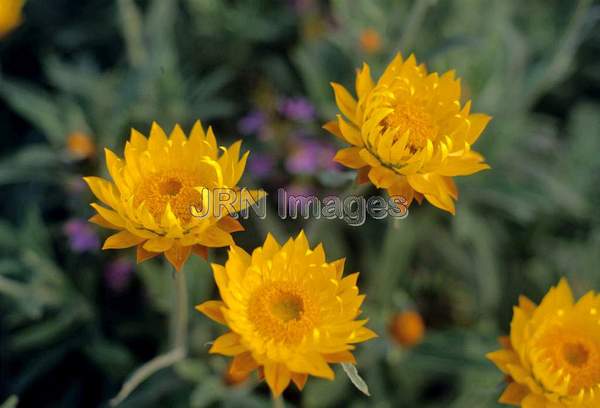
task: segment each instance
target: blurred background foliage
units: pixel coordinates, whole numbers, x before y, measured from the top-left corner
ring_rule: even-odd
[[[24,406],[101,406],[116,393],[130,371],[167,348],[173,281],[171,270],[156,259],[134,267],[132,251],[99,251],[105,233],[86,223],[91,197],[80,177],[104,172],[102,148],[106,146],[120,153],[131,127],[147,132],[153,119],[168,128],[179,122],[188,130],[196,118],[213,125],[222,141],[240,138],[252,153],[245,177],[248,184],[269,189],[271,215],[264,221],[249,219],[237,243],[251,251],[270,230],[281,239],[305,227],[312,242],[323,241],[331,259],[347,256],[347,270],[361,270],[360,286],[368,295],[364,311],[381,337],[358,347],[359,370],[370,386],[372,397],[362,396],[339,370],[335,382],[311,379],[302,395],[292,388],[285,393],[286,404],[310,407],[494,407],[502,385],[502,376],[483,356],[496,347],[496,337],[508,331],[513,305],[522,292],[537,301],[562,276],[568,277],[577,293],[600,288],[600,3],[589,0],[403,0],[248,0],[119,0],[56,1],[27,0],[23,24],[0,41],[0,317],[0,404]],[[476,148],[485,155],[493,169],[458,181],[461,193],[455,218],[428,205],[411,207],[408,218],[398,223],[369,219],[363,227],[350,227],[340,220],[279,220],[276,215],[276,188],[321,194],[353,190],[353,174],[330,163],[338,143],[319,126],[336,113],[329,81],[352,85],[355,69],[366,60],[377,75],[396,52],[414,53],[433,70],[457,69],[466,99],[474,100],[474,110],[495,116]],[[222,329],[195,312],[190,323],[190,355],[186,360],[151,377],[122,406],[260,407],[270,405],[268,390],[254,377],[240,382],[225,376],[227,359],[208,355],[206,346]],[[190,307],[213,296],[214,286],[207,263],[195,258],[184,267],[190,286]],[[424,338],[402,345],[392,323],[397,313],[414,310],[426,321]],[[211,261],[222,261],[223,250],[211,254]]]

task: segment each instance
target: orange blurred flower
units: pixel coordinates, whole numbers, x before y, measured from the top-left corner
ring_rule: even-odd
[[[360,45],[363,51],[370,54],[375,53],[381,49],[382,42],[380,34],[375,30],[371,28],[367,28],[362,31],[360,35]]]
[[[390,333],[396,342],[405,347],[411,347],[421,342],[425,334],[426,328],[423,319],[419,313],[414,311],[409,311],[405,312],[399,313],[393,317],[390,327]]]
[[[74,157],[78,159],[86,159],[90,158],[94,156],[96,152],[96,147],[91,137],[85,133],[80,131],[75,131],[70,134],[67,139],[67,149],[70,154]]]

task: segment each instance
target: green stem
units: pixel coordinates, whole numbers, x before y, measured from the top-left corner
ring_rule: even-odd
[[[158,356],[149,361],[136,370],[123,385],[119,393],[114,398],[110,400],[110,405],[114,407],[118,405],[130,395],[139,385],[156,372],[173,364],[181,360],[185,357],[185,351],[181,349],[174,349],[166,353]]]
[[[166,368],[184,359],[187,354],[188,305],[188,298],[185,272],[175,272],[175,295],[173,313],[172,337],[173,341],[173,348],[168,352],[160,355],[147,362],[132,373],[119,392],[114,398],[110,400],[110,405],[114,407],[118,405],[126,399],[141,383],[161,369]]]
[[[273,408],[285,408],[285,404],[283,398],[280,396],[281,397],[273,398],[273,402],[272,404]]]
[[[188,313],[188,297],[185,271],[180,271],[175,274],[176,286],[176,297],[175,301],[176,307],[174,315],[175,320],[173,329],[174,331],[173,337],[174,343],[174,348],[180,348],[185,351],[187,351],[187,338],[189,314]]]

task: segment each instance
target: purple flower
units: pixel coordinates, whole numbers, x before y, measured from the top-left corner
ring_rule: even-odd
[[[312,0],[288,0],[289,2],[290,7],[292,7],[296,12],[301,13],[306,11],[312,4]]]
[[[279,106],[279,112],[283,115],[289,119],[299,121],[309,121],[314,119],[316,113],[315,109],[311,103],[307,99],[300,97],[295,98],[287,98],[282,101]]]
[[[258,178],[262,178],[268,176],[271,172],[275,164],[273,157],[267,154],[261,153],[254,153],[249,156],[248,171],[253,175]]]
[[[251,112],[242,118],[238,123],[238,129],[241,133],[245,135],[249,135],[261,132],[266,123],[266,117],[264,113],[256,110]]]
[[[63,226],[63,230],[69,240],[69,245],[72,251],[79,253],[96,250],[100,248],[100,241],[94,229],[87,221],[79,219],[72,219]]]
[[[328,170],[337,168],[336,163],[332,161],[335,154],[335,150],[332,146],[319,142],[309,140],[299,141],[297,149],[288,157],[286,164],[286,169],[293,174],[309,174],[314,173],[319,170]]]
[[[131,279],[134,268],[132,262],[124,258],[119,258],[109,263],[104,270],[105,281],[108,287],[115,292],[122,292],[128,285]]]

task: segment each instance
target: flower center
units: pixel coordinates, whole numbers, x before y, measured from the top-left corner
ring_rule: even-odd
[[[304,310],[303,303],[302,299],[296,295],[292,293],[281,293],[280,299],[273,304],[271,310],[272,314],[285,322],[292,320],[300,320],[301,317]]]
[[[159,191],[162,195],[166,195],[175,196],[179,193],[183,186],[179,180],[174,178],[165,180],[159,184]]]
[[[297,283],[285,281],[276,281],[274,282],[266,282],[253,292],[248,303],[248,319],[253,325],[259,335],[267,340],[272,340],[290,345],[300,343],[304,337],[310,333],[318,317],[318,311],[315,304],[308,291]]]
[[[156,220],[160,220],[169,204],[174,214],[180,221],[187,222],[191,219],[191,207],[201,207],[202,203],[202,198],[200,193],[194,188],[201,185],[201,181],[198,175],[184,171],[174,169],[156,173],[148,176],[138,185],[134,193],[134,204],[137,208],[143,201],[146,207]]]
[[[567,327],[560,326],[552,328],[543,334],[540,338],[538,344],[544,350],[540,356],[541,361],[550,361],[553,371],[560,371],[563,376],[569,376],[569,394],[577,394],[583,389],[588,389],[600,385],[600,343],[588,333],[582,333],[576,330],[572,330]]]
[[[589,357],[589,351],[583,344],[579,343],[565,343],[562,348],[563,356],[566,362],[571,365],[577,367],[581,367],[585,365],[588,361]]]
[[[392,113],[385,118],[383,122],[384,128],[393,128],[397,129],[397,134],[396,139],[401,137],[405,132],[409,132],[408,146],[415,151],[424,148],[429,140],[435,140],[438,133],[438,127],[432,116],[424,107],[419,104],[414,103],[400,102],[394,109]]]

